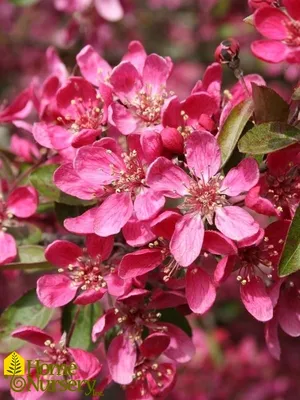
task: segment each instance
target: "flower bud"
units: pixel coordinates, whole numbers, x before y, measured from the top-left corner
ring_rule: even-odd
[[[237,63],[240,49],[240,46],[238,41],[232,38],[230,38],[221,42],[221,43],[217,48],[215,52],[215,57],[216,61],[222,64],[227,64],[231,67],[232,65]]]

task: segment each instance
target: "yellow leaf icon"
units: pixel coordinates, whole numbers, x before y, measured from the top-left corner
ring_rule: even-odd
[[[19,375],[25,375],[25,361],[23,357],[16,352],[14,351],[4,359],[4,376]]]

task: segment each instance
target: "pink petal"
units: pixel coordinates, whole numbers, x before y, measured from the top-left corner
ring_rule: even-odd
[[[186,295],[189,306],[193,312],[198,314],[202,314],[206,312],[213,304],[215,300],[216,296],[216,290],[209,275],[203,270],[199,267],[193,265],[188,268],[186,276]]]
[[[275,317],[269,321],[265,324],[265,339],[268,349],[270,353],[275,359],[280,360],[281,350],[278,335],[278,321],[276,317]]]
[[[80,147],[94,143],[97,138],[97,136],[101,134],[101,129],[96,130],[94,129],[84,129],[74,134],[71,141],[71,145],[75,148],[80,148]]]
[[[101,82],[105,81],[109,76],[112,69],[108,63],[97,53],[91,45],[87,45],[79,52],[76,58],[77,63],[84,78],[91,83],[96,86]]]
[[[48,135],[51,145],[51,147],[57,150],[62,150],[68,148],[71,144],[72,140],[72,136],[71,132],[64,128],[64,127],[56,125],[48,125],[46,124],[42,126],[40,123],[39,130],[43,129],[47,132],[43,134],[45,137]],[[41,136],[41,131],[40,134]]]
[[[98,209],[95,219],[94,224],[94,232],[100,236],[106,237],[115,234],[119,233],[123,226],[127,223],[131,216],[133,211],[133,206],[131,198],[131,193],[119,193],[113,194],[106,199],[101,205]]]
[[[86,245],[88,252],[88,254],[95,258],[100,255],[102,261],[105,261],[110,255],[114,245],[114,237],[112,236],[104,237],[100,237],[97,235],[92,234],[87,236],[86,241]]]
[[[147,308],[150,309],[159,309],[174,308],[184,304],[186,304],[186,300],[185,295],[181,292],[174,291],[168,290],[168,291],[160,289],[156,289],[152,294],[150,302],[148,304]],[[183,287],[185,287],[185,284],[183,284]],[[169,285],[170,281],[168,281]]]
[[[92,331],[92,338],[93,342],[96,342],[100,335],[104,334],[106,332],[110,329],[117,323],[117,318],[114,309],[109,309],[106,313],[102,315],[94,325]]]
[[[141,138],[140,138],[143,151],[145,159],[149,164],[157,158],[162,155],[163,149],[163,145],[160,133],[153,131],[146,131],[141,134]]]
[[[195,353],[195,348],[193,343],[190,337],[186,333],[176,326],[172,324],[168,323],[161,323],[162,326],[166,326],[167,330],[166,332],[171,339],[170,344],[168,348],[164,354],[168,357],[174,360],[179,363],[185,363],[191,360]]]
[[[124,12],[120,2],[120,0],[95,0],[95,5],[96,9],[100,16],[108,21],[113,22],[119,21],[119,20],[123,18],[124,14]]]
[[[113,87],[114,91],[120,98],[122,102],[130,101],[133,100],[135,95],[143,86],[140,74],[132,64],[128,62],[121,62],[118,66],[114,68],[110,78],[110,82]]]
[[[141,75],[144,66],[147,55],[147,54],[141,42],[137,41],[131,41],[128,46],[128,52],[123,56],[122,61],[127,61],[134,65],[135,67],[139,72]]]
[[[168,64],[164,58],[159,56],[156,54],[150,54],[146,59],[143,71],[143,83],[145,88],[149,87],[152,94],[156,94],[162,92],[163,88],[166,86],[166,82],[170,73]]]
[[[82,249],[74,243],[64,240],[56,240],[47,247],[45,251],[45,256],[48,261],[54,265],[61,268],[65,268],[72,264],[77,263],[77,258],[82,256]]]
[[[172,211],[164,211],[154,219],[152,220],[151,224],[151,228],[152,230],[156,235],[158,237],[160,236],[166,239],[171,240],[177,221],[181,218],[181,216],[178,212]]]
[[[266,288],[262,280],[258,277],[253,277],[250,281],[245,284],[240,286],[241,299],[245,307],[250,314],[259,321],[264,322],[269,321],[273,316],[273,307],[272,302],[270,298],[267,293]]]
[[[229,196],[236,196],[244,192],[248,191],[255,185],[256,185],[259,179],[259,172],[258,165],[256,160],[252,158],[246,158],[239,163],[237,167],[231,169],[223,181],[221,188],[222,192]]]
[[[36,327],[32,326],[21,326],[23,327],[17,329],[12,332],[11,336],[28,342],[38,346],[44,347],[47,340],[49,340],[53,343],[53,338],[45,332],[42,330]]]
[[[300,302],[297,290],[292,288],[284,289],[286,290],[280,298],[278,306],[278,320],[281,327],[284,332],[293,337],[300,337]]]
[[[136,247],[142,246],[148,243],[157,236],[152,232],[150,225],[152,221],[140,221],[134,216],[132,216],[123,228],[122,231],[127,244],[131,246]]]
[[[160,157],[151,164],[147,172],[146,183],[155,191],[160,192],[166,196],[173,198],[177,198],[183,196],[187,194],[191,179],[188,176],[182,169],[174,165],[168,158]]]
[[[42,146],[51,149],[53,148],[52,142],[49,135],[49,131],[47,128],[47,124],[43,122],[38,122],[40,123],[35,123],[33,126],[32,132],[34,139]]]
[[[141,354],[145,357],[149,359],[154,358],[152,359],[159,357],[168,347],[170,343],[170,338],[167,334],[158,332],[156,333],[151,334],[141,343],[140,348]]]
[[[107,359],[108,365],[112,379],[116,382],[120,384],[128,384],[132,382],[135,365],[137,356],[134,341],[131,340],[124,335],[120,335],[115,337],[111,343],[107,352]]]
[[[97,291],[93,289],[87,290],[84,291],[79,294],[74,301],[74,304],[82,305],[86,305],[94,303],[101,299],[107,291],[106,287],[102,289],[98,290]]]
[[[264,61],[272,63],[279,63],[285,60],[288,54],[288,48],[285,44],[278,41],[270,40],[258,40],[251,43],[251,49],[255,56]]]
[[[188,116],[191,119],[198,121],[201,114],[211,115],[215,114],[218,110],[218,105],[215,99],[207,93],[203,92],[201,93],[197,93],[190,96],[183,102],[182,109]]]
[[[138,127],[138,118],[133,116],[133,115],[127,108],[122,105],[118,103],[113,103],[111,107],[112,109],[112,119],[119,131],[125,135],[128,135],[136,131]]]
[[[187,162],[190,170],[197,176],[202,179],[206,182],[213,176],[217,173],[220,167],[221,163],[221,156],[220,149],[214,136],[208,133],[204,132],[196,131],[189,136],[186,142],[186,152]]]
[[[222,283],[227,280],[227,279],[231,274],[237,262],[237,257],[235,256],[226,256],[221,259],[218,263],[215,269],[213,277],[214,278],[214,282],[216,285],[220,285]]]
[[[64,220],[64,227],[69,231],[73,233],[84,234],[90,234],[94,232],[94,221],[99,208],[98,206],[90,209],[85,212],[81,215],[77,217],[72,218],[68,218]]]
[[[249,191],[245,199],[245,204],[248,208],[252,209],[258,213],[269,216],[277,216],[277,212],[272,202],[267,199],[260,196],[260,193],[261,189],[260,185],[257,185]]]
[[[212,231],[206,230],[205,232],[203,244],[202,249],[209,252],[210,253],[220,255],[230,255],[237,254],[237,248],[235,244],[229,239],[227,237],[216,231]]]
[[[163,129],[160,133],[162,140],[163,146],[167,149],[175,153],[179,153],[179,154],[183,153],[184,145],[184,141],[178,130],[175,128],[168,127]]]
[[[136,213],[136,217],[140,220],[148,220],[156,216],[163,207],[165,203],[165,199],[163,195],[154,191],[154,190],[147,188],[142,188],[140,192],[136,197],[134,204],[134,209]]]
[[[108,275],[106,275],[105,280],[107,284],[107,290],[110,295],[118,297],[119,296],[123,295],[126,290],[131,283],[129,282],[124,282],[124,280],[119,277],[118,272],[119,271],[114,271],[116,272],[111,273]]]
[[[113,174],[113,168],[119,171],[125,168],[124,164],[120,157],[109,150],[101,147],[95,146],[85,146],[78,149],[74,163],[74,167],[76,172],[81,178],[87,182],[90,182],[93,186],[98,185],[102,185],[109,184],[116,178]]]
[[[278,40],[283,40],[287,38],[288,34],[287,24],[290,20],[288,16],[280,10],[276,8],[270,7],[263,7],[255,12],[254,17],[254,21],[256,29],[264,36],[269,39]]]
[[[283,4],[286,8],[288,12],[288,13],[292,18],[296,20],[300,20],[300,10],[299,1],[297,0],[283,0]]]
[[[0,121],[3,122],[9,122],[18,119],[24,119],[30,112],[32,108],[31,97],[31,88],[28,88],[24,90],[13,100],[14,101],[5,108],[0,111]]]
[[[216,209],[215,222],[216,226],[224,235],[233,240],[237,240],[238,241],[254,235],[259,231],[260,227],[259,225],[248,212],[243,209],[239,207],[233,206],[228,206]]]
[[[81,349],[73,348],[69,348],[68,350],[74,360],[76,365],[77,365],[78,369],[74,378],[75,379],[89,380],[97,376],[101,370],[102,366],[97,358],[92,354],[88,352]]]
[[[126,254],[122,259],[119,266],[119,274],[121,278],[126,279],[133,278],[138,276],[143,275],[148,272],[151,271],[161,264],[162,260],[162,255],[160,249],[143,249],[132,253]]]
[[[53,275],[45,275],[38,279],[37,284],[37,295],[41,303],[45,306],[50,308],[54,308],[63,306],[67,304],[74,299],[77,291],[77,287],[73,287],[71,284],[72,281],[66,275],[60,274],[55,274]]]
[[[15,239],[11,235],[6,233],[1,230],[0,233],[0,265],[10,263],[14,260],[17,255],[17,249]]]
[[[81,178],[80,178],[73,167],[72,163],[65,163],[58,168],[55,172],[53,178],[55,185],[64,192],[72,196],[74,196],[83,200],[90,200],[94,199],[97,191],[99,195],[99,185],[98,187],[92,183],[88,183]]]
[[[200,215],[186,214],[176,223],[175,230],[170,243],[170,248],[171,252],[176,260],[180,265],[184,267],[188,266],[193,263],[199,255],[201,250],[204,234],[204,228],[202,220]]]
[[[180,126],[184,125],[184,121],[182,116],[181,113],[182,109],[182,105],[179,100],[176,96],[173,96],[167,104],[164,111],[163,115],[163,119],[162,119],[164,128],[165,127],[172,127],[176,129]]]
[[[7,210],[16,216],[20,218],[27,218],[34,214],[37,208],[38,202],[38,194],[36,190],[32,187],[28,186],[20,186],[13,191],[9,196],[7,202]]]

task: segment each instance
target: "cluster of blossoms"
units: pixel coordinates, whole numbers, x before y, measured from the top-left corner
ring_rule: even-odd
[[[31,165],[13,181],[1,174],[0,223],[0,264],[5,266],[17,259],[17,247],[11,229],[31,219],[38,221],[37,211],[55,191],[82,206],[63,218],[63,226],[57,227],[56,238],[45,248],[45,258],[58,272],[42,274],[37,281],[36,292],[40,303],[47,308],[58,308],[73,304],[78,310],[100,302],[104,312],[93,324],[90,340],[100,346],[105,342],[105,358],[70,345],[74,326],[57,342],[46,332],[35,326],[22,326],[12,332],[12,336],[44,348],[43,362],[77,363],[79,379],[99,378],[99,387],[103,389],[113,381],[123,386],[129,400],[142,400],[165,397],[174,388],[177,365],[189,361],[194,357],[195,348],[189,329],[168,317],[169,313],[176,313],[182,318],[192,313],[202,315],[212,307],[222,286],[232,279],[239,288],[241,301],[248,312],[257,320],[265,323],[265,336],[270,353],[280,359],[280,346],[277,333],[278,325],[290,336],[300,336],[299,271],[284,278],[279,277],[278,266],[290,226],[300,202],[300,144],[295,141],[290,145],[267,154],[261,159],[240,155],[239,161],[225,162],[221,134],[236,107],[251,100],[253,87],[266,87],[263,78],[255,74],[242,77],[235,86],[222,92],[222,69],[219,63],[211,64],[186,98],[180,99],[168,84],[173,66],[171,58],[147,53],[140,42],[133,41],[119,64],[113,67],[88,44],[77,55],[78,75],[70,74],[54,50],[49,47],[47,54],[49,74],[41,86],[34,82],[9,105],[0,111],[0,123],[13,123],[24,136],[13,136],[10,154]],[[269,61],[299,62],[299,5],[297,1],[285,0],[285,6],[290,15],[279,9],[276,2],[270,2],[264,7],[255,4],[254,22],[259,31],[273,40],[267,42],[271,55],[263,50],[266,42],[253,42],[253,52]],[[221,63],[230,62],[238,56],[238,45],[229,40],[216,55]],[[39,190],[40,182],[28,177],[44,168],[56,171],[46,184],[52,190]],[[58,7],[70,7],[68,2],[56,1]],[[2,170],[6,172],[6,157],[0,159]],[[287,121],[296,130],[300,120]],[[255,114],[249,113],[249,123],[255,124]],[[36,400],[43,392],[34,393]]]

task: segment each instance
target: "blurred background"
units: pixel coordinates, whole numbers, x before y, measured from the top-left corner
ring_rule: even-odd
[[[117,0],[110,1],[98,0],[0,0],[0,108],[34,80],[42,81],[47,74],[45,66],[45,52],[49,46],[54,46],[70,72],[76,73],[75,57],[84,45],[91,44],[112,66],[119,62],[131,40],[141,40],[148,53],[154,52],[173,59],[175,65],[169,86],[182,98],[187,96],[197,80],[201,78],[206,67],[214,61],[214,50],[220,41],[228,37],[234,37],[240,41],[242,67],[245,74],[258,73],[285,98],[289,98],[298,77],[298,66],[266,64],[254,58],[250,50],[250,43],[258,37],[253,27],[242,20],[251,14],[247,0]],[[213,309],[200,319],[192,318],[191,323],[194,327],[194,338],[198,351],[193,361],[179,369],[178,382],[168,400],[300,400],[300,351],[299,340],[280,333],[282,348],[282,362],[275,361],[267,351],[264,341],[264,326],[252,318],[239,303],[239,287],[234,279],[225,284]],[[34,287],[35,276],[14,276],[7,274],[0,279],[1,310],[20,296],[20,289]],[[103,399],[123,400],[123,391],[115,386],[107,390]],[[11,134],[17,129],[4,125],[1,130],[1,148],[8,142]],[[0,373],[0,399],[12,398],[7,389],[7,382]],[[231,72],[224,69],[223,89],[228,88],[235,80]],[[61,396],[57,393],[44,397],[65,399],[66,395]],[[23,349],[24,356],[31,350]],[[75,398],[70,392],[69,398]]]

